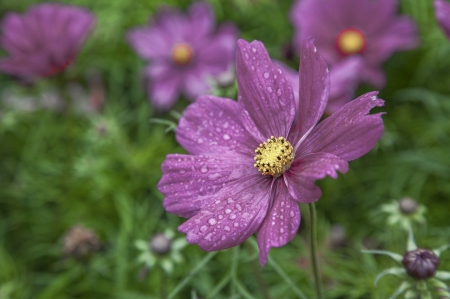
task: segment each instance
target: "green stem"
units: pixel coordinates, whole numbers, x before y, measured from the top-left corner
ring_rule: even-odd
[[[310,253],[313,270],[314,277],[315,283],[316,299],[324,299],[323,294],[322,287],[321,278],[319,270],[318,258],[317,241],[317,224],[316,211],[314,203],[308,204],[310,212]]]

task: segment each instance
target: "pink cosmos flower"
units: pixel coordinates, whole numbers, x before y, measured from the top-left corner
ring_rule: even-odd
[[[315,43],[320,53],[328,64],[332,67],[350,55],[359,55],[363,58],[364,64],[361,74],[363,80],[380,89],[385,83],[385,75],[380,65],[390,57],[395,51],[412,49],[418,45],[418,38],[416,32],[416,24],[410,17],[396,16],[397,0],[297,0],[292,8],[290,17],[295,29],[294,43],[299,51],[303,39],[310,37],[314,38]]]
[[[337,179],[337,171],[344,173],[348,170],[348,161],[358,158],[370,151],[383,133],[382,113],[367,115],[371,108],[384,105],[384,101],[376,97],[377,92],[368,93],[347,104],[318,124],[327,104],[329,89],[329,74],[325,63],[319,55],[311,40],[304,40],[300,68],[300,91],[298,104],[295,100],[291,84],[281,69],[272,62],[263,44],[257,40],[251,43],[239,39],[236,61],[238,88],[238,101],[211,96],[202,96],[187,108],[179,123],[176,133],[177,141],[187,150],[188,154],[170,154],[162,165],[163,176],[158,185],[159,190],[165,195],[164,206],[167,211],[189,219],[179,227],[179,231],[187,234],[187,242],[197,244],[205,251],[220,250],[238,245],[255,233],[260,251],[259,258],[261,265],[266,264],[270,247],[280,247],[292,240],[300,225],[300,214],[298,203],[309,203],[319,200],[322,191],[313,182],[328,175]]]
[[[441,28],[446,36],[450,39],[450,3],[445,1],[446,0],[435,0],[434,2],[435,12],[435,16],[438,23]]]
[[[187,16],[178,10],[166,8],[160,11],[148,26],[132,29],[127,36],[128,41],[137,53],[144,59],[150,61],[145,73],[149,80],[148,91],[151,103],[160,110],[169,110],[174,104],[181,92],[189,99],[193,100],[198,96],[207,92],[211,89],[210,82],[211,78],[227,71],[233,60],[238,31],[233,24],[224,24],[214,31],[214,16],[210,6],[202,2],[196,2],[189,7]]]
[[[1,27],[0,45],[10,56],[0,59],[0,71],[16,76],[25,81],[32,81],[39,77],[50,76],[66,68],[72,61],[93,27],[96,19],[92,13],[83,8],[55,3],[42,3],[29,8],[25,14],[7,13],[2,20]]]
[[[358,56],[352,56],[347,58],[340,63],[334,66],[330,71],[330,91],[328,99],[328,103],[324,113],[331,114],[338,110],[342,106],[354,98],[354,94],[360,79],[360,74],[363,64],[362,59]],[[287,78],[291,83],[296,101],[299,99],[299,86],[298,73],[281,62],[275,62],[282,70]]]

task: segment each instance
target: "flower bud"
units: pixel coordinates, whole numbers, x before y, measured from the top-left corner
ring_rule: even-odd
[[[159,255],[163,255],[169,252],[171,249],[172,242],[170,238],[168,238],[165,234],[161,233],[154,235],[150,241],[150,245],[151,249],[154,253]]]
[[[78,259],[86,257],[97,251],[100,251],[103,247],[96,234],[93,230],[87,229],[80,225],[78,225],[71,228],[65,235],[63,241],[63,251],[65,256],[69,257],[74,257]]]
[[[440,262],[438,257],[431,251],[427,249],[422,249],[418,248],[418,249],[411,251],[407,252],[404,257],[402,262],[409,276],[421,280],[427,279],[435,275],[435,274]]]
[[[400,211],[404,214],[411,214],[415,213],[418,209],[419,206],[417,202],[413,199],[406,197],[405,197],[399,200],[399,207]]]

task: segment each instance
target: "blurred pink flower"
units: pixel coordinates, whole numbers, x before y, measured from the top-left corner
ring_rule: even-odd
[[[257,40],[251,43],[239,39],[236,60],[238,91],[238,101],[211,96],[202,96],[187,108],[179,123],[176,133],[177,141],[187,150],[188,154],[172,154],[167,156],[162,166],[163,175],[157,187],[165,195],[164,206],[167,211],[189,219],[179,227],[179,231],[187,234],[187,242],[197,244],[204,250],[221,250],[238,245],[255,233],[260,251],[259,258],[261,265],[266,264],[270,248],[283,246],[295,236],[300,223],[300,211],[297,203],[310,203],[318,200],[322,194],[320,188],[313,183],[327,176],[337,179],[337,171],[347,173],[348,161],[356,159],[370,151],[381,136],[383,130],[382,113],[371,115],[367,114],[374,107],[384,105],[384,101],[377,98],[377,92],[368,93],[345,105],[331,116],[319,123],[328,101],[329,85],[329,74],[325,63],[319,55],[311,40],[305,40],[303,44],[299,77],[300,87],[299,100],[295,99],[290,81],[286,79],[284,72],[272,62],[263,44]]]
[[[434,2],[435,12],[435,16],[438,24],[441,28],[446,36],[450,39],[450,3],[445,1],[446,0],[435,0]]]
[[[197,2],[189,6],[187,15],[176,9],[167,8],[160,10],[151,23],[143,27],[132,29],[127,35],[127,40],[137,53],[144,59],[150,62],[146,69],[145,73],[149,80],[148,85],[148,92],[151,102],[157,109],[168,110],[174,105],[181,92],[190,100],[195,100],[197,96],[207,93],[211,88],[209,80],[213,77],[226,72],[233,61],[238,32],[236,27],[232,24],[223,24],[214,32],[215,19],[211,8],[207,3]]]
[[[416,24],[410,17],[396,16],[397,0],[297,0],[292,8],[290,17],[295,29],[294,43],[299,51],[303,39],[312,37],[320,53],[331,68],[350,55],[360,55],[364,62],[360,78],[378,88],[385,86],[385,75],[380,65],[390,57],[395,51],[415,48],[418,44],[418,40]]]
[[[93,27],[95,22],[95,16],[90,12],[83,8],[55,3],[42,3],[30,7],[27,12],[22,15],[17,13],[7,13],[1,21],[2,34],[0,38],[0,45],[10,56],[0,59],[0,71],[16,76],[25,81],[32,81],[39,77],[50,76],[66,68],[72,61]]]

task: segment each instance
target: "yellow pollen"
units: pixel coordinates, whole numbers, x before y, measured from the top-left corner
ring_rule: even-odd
[[[340,52],[345,55],[348,55],[362,52],[365,46],[365,38],[363,34],[359,30],[353,29],[346,29],[339,34],[337,40],[337,46]]]
[[[254,158],[255,162],[254,166],[264,175],[271,175],[275,177],[279,176],[290,167],[294,157],[294,150],[291,144],[284,137],[280,137],[276,138],[272,135],[267,141],[259,145],[255,151],[256,155]]]
[[[171,54],[173,62],[178,65],[183,66],[187,64],[191,61],[193,54],[192,50],[188,45],[184,43],[181,43],[174,46]]]

